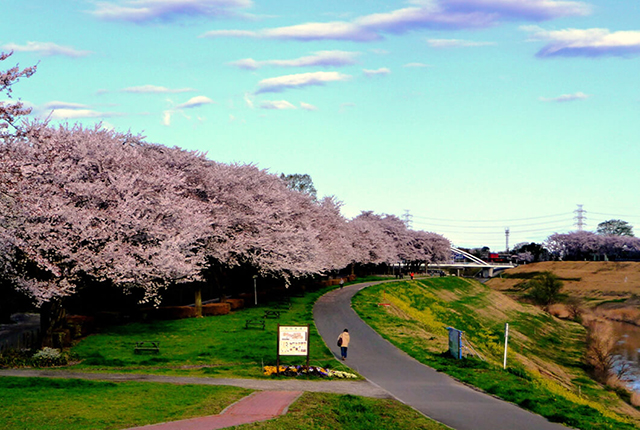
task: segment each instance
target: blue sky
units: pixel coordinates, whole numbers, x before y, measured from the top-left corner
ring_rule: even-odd
[[[489,246],[496,251],[505,248],[505,227],[510,229],[509,245],[524,241],[541,241],[552,233],[574,230],[576,204],[585,205],[587,230],[606,219],[621,218],[640,228],[639,170],[640,102],[640,10],[635,2],[528,0],[491,0],[341,1],[305,2],[285,0],[128,0],[55,2],[30,0],[3,7],[0,50],[15,52],[1,67],[38,65],[38,73],[14,87],[14,95],[33,107],[33,115],[89,125],[102,120],[104,126],[145,135],[148,141],[206,152],[211,159],[227,163],[253,163],[274,173],[310,173],[321,195],[334,195],[344,203],[343,213],[350,218],[364,210],[401,215],[408,209],[414,228],[442,233],[459,246]]]

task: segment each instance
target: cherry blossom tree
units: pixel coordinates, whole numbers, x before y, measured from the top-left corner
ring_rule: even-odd
[[[19,125],[20,118],[31,113],[31,108],[25,107],[21,101],[9,102],[0,100],[0,138],[5,138],[18,136],[22,136],[26,133],[25,128]],[[29,78],[36,72],[37,66],[28,67],[21,70],[17,65],[5,71],[0,71],[0,96],[3,94],[10,99],[12,98],[12,86],[22,78]],[[11,56],[13,52],[6,53],[0,51],[0,61],[4,61]]]

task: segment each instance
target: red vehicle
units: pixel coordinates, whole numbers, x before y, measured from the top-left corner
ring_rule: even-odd
[[[511,261],[511,257],[509,254],[489,253],[487,261],[489,262],[504,263],[508,263]]]

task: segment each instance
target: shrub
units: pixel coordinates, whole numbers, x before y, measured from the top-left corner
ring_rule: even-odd
[[[213,304],[202,305],[202,312],[203,316],[207,316],[224,315],[229,314],[231,309],[231,303],[211,303]]]
[[[236,311],[235,310],[244,308],[244,299],[227,299],[223,302],[230,304],[231,308],[232,311]]]
[[[192,318],[196,316],[196,312],[195,307],[183,306],[169,306],[167,307],[162,307],[155,309],[152,313],[153,317],[158,319],[169,320],[188,318]]]
[[[32,358],[33,365],[37,367],[48,367],[62,365],[66,365],[68,362],[68,356],[64,354],[58,349],[46,347],[41,350],[35,353]]]
[[[556,275],[549,271],[545,271],[535,277],[524,286],[528,291],[528,296],[535,302],[547,308],[551,304],[557,302],[560,297],[560,291],[563,286],[563,284]]]

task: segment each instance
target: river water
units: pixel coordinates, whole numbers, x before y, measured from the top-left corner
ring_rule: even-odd
[[[614,335],[617,340],[617,347],[618,347],[614,369],[616,372],[624,365],[628,370],[624,373],[623,378],[634,392],[640,392],[640,327],[631,324],[620,322],[611,322],[614,330]]]

